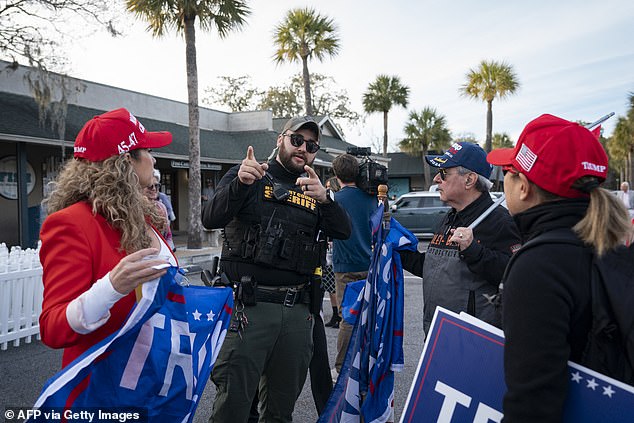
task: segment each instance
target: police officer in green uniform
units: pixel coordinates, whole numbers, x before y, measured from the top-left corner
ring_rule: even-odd
[[[260,400],[260,422],[291,422],[295,403],[304,385],[313,350],[312,331],[313,322],[310,310],[310,282],[314,271],[320,264],[320,234],[339,239],[348,239],[351,229],[348,215],[334,200],[334,196],[325,189],[311,166],[319,149],[320,128],[311,117],[297,117],[289,120],[277,138],[277,157],[264,164],[258,163],[250,145],[241,164],[230,169],[218,184],[215,194],[203,210],[203,223],[206,228],[225,228],[220,268],[226,279],[236,284],[235,296],[236,301],[231,325],[214,367],[212,379],[217,389],[210,422],[246,423],[253,398],[257,390]]]

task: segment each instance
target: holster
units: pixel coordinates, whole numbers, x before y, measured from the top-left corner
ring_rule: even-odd
[[[246,306],[255,306],[257,303],[257,297],[256,293],[257,287],[257,281],[251,276],[243,276],[240,281],[237,285],[236,292],[236,300],[240,301]]]
[[[321,277],[313,277],[309,287],[310,291],[310,300],[309,309],[312,314],[319,314],[321,311],[321,307],[323,302],[324,294],[324,290],[321,281]]]

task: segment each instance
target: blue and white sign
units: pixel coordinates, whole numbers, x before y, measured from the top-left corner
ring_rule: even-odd
[[[41,410],[60,408],[64,409],[99,408],[121,409],[129,407],[144,408],[147,413],[147,420],[153,422],[191,422],[197,406],[227,331],[233,307],[232,289],[228,288],[210,288],[198,286],[181,286],[177,267],[172,267],[160,280],[143,284],[143,298],[132,311],[122,328],[88,350],[48,381],[34,407]],[[29,421],[53,421],[42,414],[40,419],[34,418]]]
[[[399,252],[404,250],[415,251],[418,243],[417,238],[394,219],[390,219],[389,232],[383,225],[383,204],[371,217],[374,249],[367,280],[349,283],[346,288],[342,308],[345,320],[354,326],[345,359],[337,381],[326,406],[319,419],[321,423],[341,422],[352,423],[358,422],[381,423],[392,421],[394,389],[394,373],[402,370],[404,366],[403,343],[404,311],[404,285],[403,272]]]
[[[502,331],[463,313],[459,315],[441,308],[437,308],[415,377],[400,421],[404,423],[417,422],[500,422],[502,418],[502,401],[506,388],[504,381],[503,362],[504,339]],[[568,398],[565,407],[564,422],[634,422],[634,388],[574,363],[569,362],[570,381]]]

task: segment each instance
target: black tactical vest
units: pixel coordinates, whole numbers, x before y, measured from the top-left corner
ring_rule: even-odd
[[[222,260],[257,264],[277,269],[294,271],[303,275],[311,275],[320,262],[320,247],[317,241],[318,202],[304,194],[295,186],[289,188],[290,196],[283,203],[273,197],[273,187],[263,181],[257,181],[256,193],[257,197],[252,210],[246,210],[232,220],[224,229],[224,243],[222,253]]]

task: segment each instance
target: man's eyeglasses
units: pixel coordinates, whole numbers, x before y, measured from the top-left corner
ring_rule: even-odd
[[[301,147],[306,142],[306,151],[312,154],[317,152],[320,148],[319,144],[313,140],[306,140],[303,136],[298,134],[293,133],[291,134],[283,134],[289,137],[291,144],[295,147]]]
[[[438,173],[440,176],[441,180],[445,181],[447,177],[448,176],[455,173],[459,173],[457,172],[450,173],[446,171],[448,170],[444,168],[440,168]]]
[[[512,174],[516,175],[520,173],[511,165],[505,165],[503,166],[502,167],[503,175],[506,175],[508,171],[509,172]]]
[[[146,187],[147,190],[151,191],[155,190],[156,191],[160,191],[161,184],[154,184]]]

